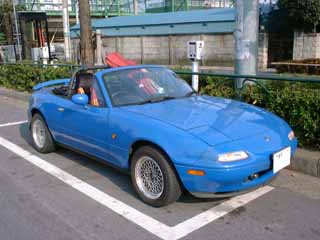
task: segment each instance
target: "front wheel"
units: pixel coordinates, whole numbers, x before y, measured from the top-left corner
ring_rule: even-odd
[[[32,117],[31,124],[31,134],[34,146],[38,152],[45,153],[49,153],[54,151],[55,149],[55,144],[50,132],[45,121],[41,115],[40,114],[36,114]]]
[[[133,184],[135,190],[143,201],[155,207],[159,207],[167,205],[174,202],[180,198],[181,192],[181,188],[178,180],[175,173],[166,156],[160,151],[153,147],[149,146],[145,146],[138,149],[133,155],[131,163],[131,176]]]

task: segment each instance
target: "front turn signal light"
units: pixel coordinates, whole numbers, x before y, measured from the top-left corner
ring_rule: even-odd
[[[204,176],[205,174],[205,172],[201,170],[199,170],[191,169],[186,172],[190,175],[200,176]]]

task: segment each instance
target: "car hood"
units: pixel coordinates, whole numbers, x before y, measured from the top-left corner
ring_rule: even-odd
[[[198,96],[196,97],[184,98],[153,103],[135,106],[126,107],[129,111],[149,117],[166,123],[188,132],[193,135],[201,139],[210,145],[214,145],[229,141],[236,140],[264,133],[273,132],[277,134],[288,131],[287,126],[284,121],[272,114],[264,110],[251,105],[236,101],[222,98],[218,98],[206,96]]]

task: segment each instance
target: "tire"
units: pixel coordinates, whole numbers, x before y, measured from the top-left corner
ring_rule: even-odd
[[[31,129],[30,127],[31,132],[31,136],[33,141],[33,144],[36,150],[41,153],[49,153],[55,151],[56,147],[54,141],[45,121],[41,115],[37,113],[32,117],[31,124]]]
[[[132,157],[131,162],[131,179],[135,190],[141,199],[146,203],[152,206],[157,207],[161,207],[167,205],[174,202],[180,198],[182,191],[178,180],[174,170],[170,164],[166,156],[162,152],[155,148],[150,146],[143,146],[135,151]],[[151,188],[146,182],[153,183]],[[153,189],[150,192],[149,189]],[[146,181],[141,181],[144,179]]]

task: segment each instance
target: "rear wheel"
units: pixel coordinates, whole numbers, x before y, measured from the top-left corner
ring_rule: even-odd
[[[167,205],[174,202],[180,198],[181,192],[181,188],[178,180],[175,173],[166,156],[162,152],[155,148],[150,146],[145,146],[140,148],[136,151],[132,157],[131,166],[131,176],[133,184],[135,190],[143,201],[155,207],[159,207]]]
[[[36,150],[42,153],[49,153],[55,151],[55,144],[50,132],[45,121],[41,115],[37,113],[32,117],[31,126],[31,133],[34,146]]]

